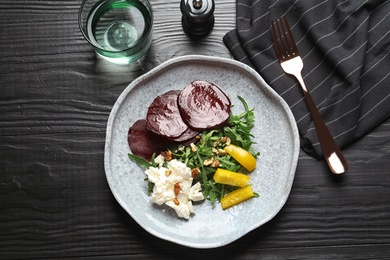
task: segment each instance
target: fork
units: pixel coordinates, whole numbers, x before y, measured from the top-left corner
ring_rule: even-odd
[[[303,92],[313,120],[318,138],[326,161],[331,171],[336,174],[342,174],[348,170],[348,166],[346,161],[338,146],[335,142],[318,111],[314,102],[304,82],[301,74],[303,67],[303,62],[300,56],[285,16],[271,21],[271,29],[275,52],[281,66],[285,73],[295,76],[301,86]]]

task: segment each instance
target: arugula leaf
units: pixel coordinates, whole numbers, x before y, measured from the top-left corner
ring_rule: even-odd
[[[128,156],[130,159],[138,165],[146,169],[148,169],[149,167],[153,167],[156,165],[154,164],[150,162],[149,162],[143,158],[132,154],[130,153],[129,152]],[[152,162],[154,162],[154,160],[152,157]]]
[[[223,128],[224,134],[230,138],[234,144],[238,145],[248,151],[254,142],[252,140],[253,136],[250,132],[254,125],[255,119],[253,108],[250,110],[245,100],[240,96],[238,96],[239,100],[243,103],[245,110],[246,111],[238,115],[231,115],[229,119],[229,126]]]

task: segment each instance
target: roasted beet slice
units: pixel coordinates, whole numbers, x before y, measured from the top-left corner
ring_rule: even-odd
[[[192,129],[190,128],[188,128],[183,134],[179,136],[174,138],[170,138],[169,140],[176,142],[183,143],[181,144],[186,144],[192,142],[196,142],[196,136],[200,134],[200,132]]]
[[[161,151],[166,151],[170,146],[172,144],[160,136],[148,130],[146,124],[146,119],[140,119],[133,124],[130,128],[128,132],[128,143],[133,154],[141,157],[148,161],[150,161],[152,157],[153,153],[160,154]]]
[[[164,137],[171,138],[175,138],[180,136],[188,129],[188,125],[184,122],[180,114],[177,104],[177,98],[180,92],[179,90],[171,90],[155,98],[151,105],[149,107],[147,112],[146,121],[147,128],[151,131],[155,133]]]
[[[225,124],[228,120],[230,115],[230,108],[231,104],[230,100],[225,93],[214,84],[206,81],[194,81],[183,89],[178,96],[178,105],[180,113],[184,122],[194,129],[199,131],[218,128]]]

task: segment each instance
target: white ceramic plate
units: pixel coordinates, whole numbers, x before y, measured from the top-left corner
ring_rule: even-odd
[[[289,195],[295,174],[299,151],[299,139],[296,124],[290,109],[281,97],[277,95],[253,69],[237,61],[221,58],[191,55],[172,59],[164,63],[132,82],[123,92],[114,105],[108,120],[104,162],[107,180],[112,192],[119,203],[139,225],[155,236],[175,243],[194,248],[212,248],[222,246],[234,241],[270,220],[281,210]],[[128,158],[129,149],[127,141],[128,128],[138,119],[145,118],[148,106],[156,96],[172,89],[181,89],[194,80],[205,80],[215,83],[229,96],[234,106],[232,110],[235,115],[245,110],[236,95],[242,96],[247,102],[250,108],[254,108],[256,124],[252,132],[257,143],[254,148],[262,153],[257,160],[257,167],[251,174],[251,183],[254,190],[260,196],[223,211],[219,204],[212,205],[207,201],[195,206],[195,214],[188,220],[177,218],[174,211],[164,206],[158,206],[151,203],[143,170]]]

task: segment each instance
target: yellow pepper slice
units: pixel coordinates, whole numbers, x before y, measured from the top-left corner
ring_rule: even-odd
[[[256,160],[252,154],[244,149],[238,146],[231,144],[226,146],[225,146],[224,150],[238,162],[245,168],[249,171],[251,171],[255,169],[256,165]]]
[[[252,189],[250,185],[240,188],[237,189],[229,193],[224,197],[221,200],[222,209],[226,209],[251,198],[254,196],[253,190]]]
[[[230,185],[234,186],[243,187],[247,185],[250,179],[251,178],[247,175],[239,173],[220,168],[218,168],[215,173],[213,177],[214,181],[218,183]]]

